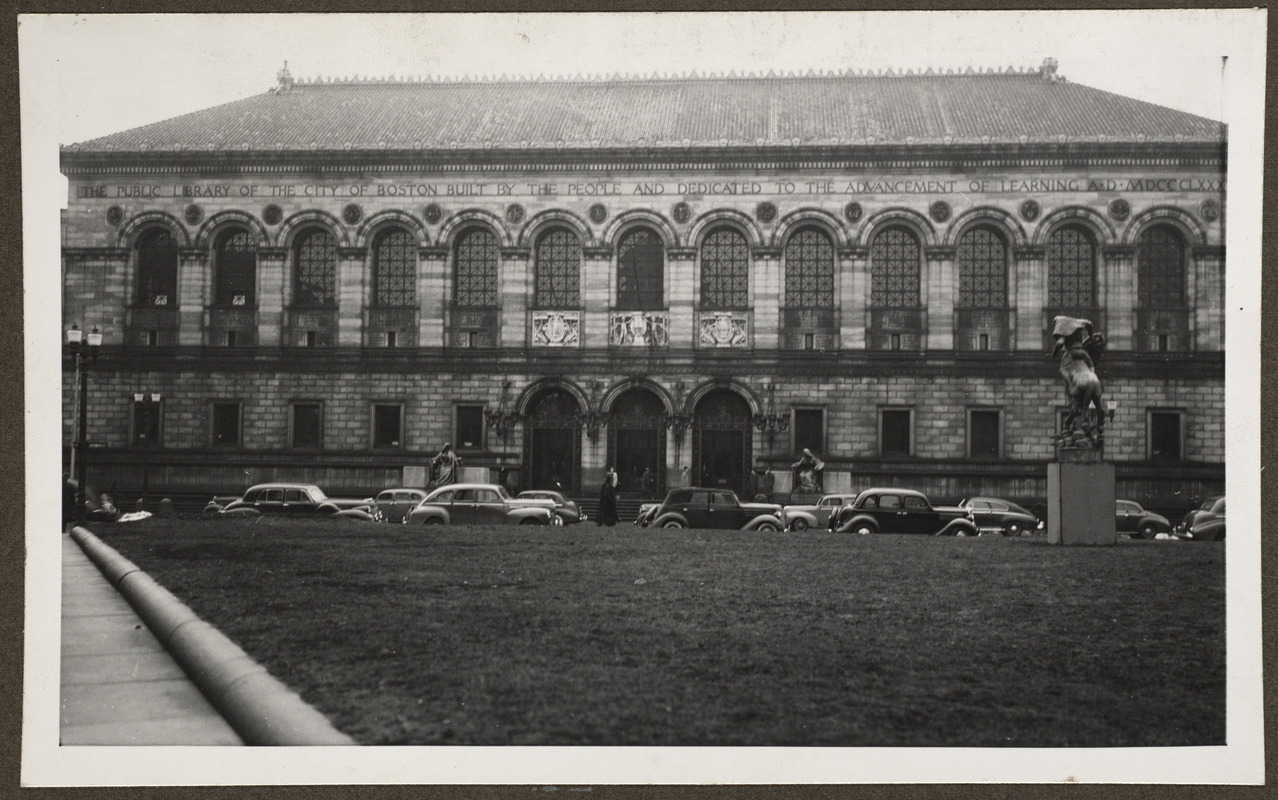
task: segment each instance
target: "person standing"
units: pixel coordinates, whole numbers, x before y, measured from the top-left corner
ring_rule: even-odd
[[[618,478],[615,472],[610,467],[605,474],[600,493],[599,509],[597,517],[597,525],[610,527],[618,524],[617,499],[617,494],[616,490]]]
[[[452,449],[450,443],[445,443],[442,449],[432,461],[432,472],[434,485],[446,485],[457,481],[459,468],[462,460]]]

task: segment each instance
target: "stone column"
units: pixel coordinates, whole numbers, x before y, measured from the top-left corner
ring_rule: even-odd
[[[529,341],[529,326],[528,311],[532,289],[532,276],[530,268],[530,250],[525,248],[502,247],[499,268],[499,281],[500,325],[499,344],[503,347],[525,347]]]
[[[781,250],[777,248],[758,248],[753,253],[752,289],[753,299],[753,344],[756,349],[776,351],[779,345],[780,319],[780,308],[782,301]]]
[[[258,274],[257,279],[258,315],[257,342],[259,346],[280,346],[282,342],[282,333],[284,322],[284,300],[286,291],[287,255],[288,251],[283,248],[259,248],[258,253]]]
[[[1108,348],[1118,350],[1132,350],[1134,345],[1135,314],[1134,310],[1136,302],[1135,247],[1111,245],[1101,248],[1103,262],[1099,270],[1103,277],[1099,304],[1105,311],[1105,332]]]
[[[1013,348],[1017,350],[1042,351],[1043,346],[1043,330],[1044,324],[1042,310],[1046,302],[1045,269],[1045,248],[1039,245],[1014,248],[1013,270],[1015,278],[1011,300],[1014,327],[1013,332],[1014,339]]]
[[[337,347],[360,347],[363,343],[364,310],[369,301],[369,271],[366,267],[367,247],[339,247],[337,251],[338,258],[337,271],[337,296],[338,314]]]
[[[864,350],[866,345],[868,290],[868,263],[869,249],[865,246],[840,249],[840,266],[841,278],[839,294],[840,349]]]
[[[1213,246],[1201,246],[1193,248],[1192,276],[1194,284],[1186,296],[1193,298],[1194,318],[1194,349],[1209,351],[1225,349],[1225,248],[1219,245]]]
[[[695,338],[695,311],[699,298],[694,294],[695,288],[696,250],[691,248],[681,248],[667,250],[667,287],[666,305],[669,311],[669,339],[671,348],[690,348],[694,346]]]
[[[954,346],[954,300],[957,293],[957,284],[955,274],[955,249],[951,247],[927,247],[925,254],[927,266],[926,281],[926,319],[927,327],[925,350],[952,350]]]
[[[423,247],[418,250],[419,259],[418,280],[419,323],[418,340],[419,345],[425,347],[443,347],[446,341],[445,326],[445,310],[447,303],[447,248]]]
[[[207,250],[190,248],[179,250],[177,284],[178,322],[177,342],[178,346],[199,346],[204,344],[206,293]]]
[[[608,247],[586,247],[583,252],[581,296],[582,294],[583,317],[581,323],[581,333],[582,347],[607,348],[609,339],[609,315],[611,308],[612,262],[612,249]]]

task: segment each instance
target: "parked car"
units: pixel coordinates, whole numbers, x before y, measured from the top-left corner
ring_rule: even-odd
[[[651,526],[670,529],[693,528],[731,529],[757,531],[780,531],[784,527],[780,516],[781,508],[778,504],[762,503],[741,503],[733,491],[692,487],[669,490],[665,499],[653,512]]]
[[[783,519],[787,530],[802,531],[812,528],[827,529],[830,515],[845,505],[853,503],[857,495],[856,493],[835,493],[823,495],[816,504],[796,504],[783,506]]]
[[[1199,521],[1205,522],[1218,516],[1223,520],[1225,513],[1225,497],[1221,495],[1208,498],[1197,507],[1188,512],[1174,530],[1178,535],[1188,532]]]
[[[1207,499],[1199,508],[1189,512],[1174,532],[1178,538],[1202,541],[1220,541],[1225,539],[1226,527],[1225,500],[1224,495]]]
[[[382,490],[375,498],[367,500],[374,509],[374,516],[378,521],[399,523],[403,522],[404,517],[426,497],[427,493],[424,489],[400,487],[395,487]]]
[[[330,498],[317,485],[300,483],[265,483],[250,487],[242,496],[226,504],[216,514],[230,516],[287,515],[330,515],[372,520],[373,509],[367,499]]]
[[[560,492],[551,490],[525,490],[516,495],[516,500],[549,500],[554,503],[556,512],[562,520],[563,524],[573,524],[584,521],[585,517],[581,512],[577,504]]]
[[[642,503],[638,510],[634,524],[643,527],[648,527],[652,522],[655,517],[655,513],[662,505],[662,503]]]
[[[1144,539],[1152,539],[1159,533],[1168,533],[1172,529],[1167,517],[1145,510],[1138,502],[1120,499],[1116,501],[1116,531]]]
[[[461,483],[442,486],[432,491],[404,517],[404,523],[412,525],[513,524],[538,525],[562,525],[563,521],[556,512],[553,501],[540,499],[518,499],[511,496],[505,488],[497,484]]]
[[[973,497],[960,502],[958,508],[965,508],[971,511],[979,533],[998,533],[1008,536],[1019,536],[1026,532],[1044,528],[1044,522],[1024,508],[1010,501],[998,498],[982,497]]]
[[[888,533],[968,536],[977,535],[978,529],[971,509],[957,507],[933,506],[924,494],[914,490],[891,488],[872,488],[861,492],[852,504],[846,505],[830,517],[829,528],[835,532],[851,532],[859,534]]]

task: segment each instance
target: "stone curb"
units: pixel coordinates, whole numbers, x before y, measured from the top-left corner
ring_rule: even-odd
[[[293,746],[316,745],[355,745],[354,740],[333,728],[329,720],[304,701],[213,626],[205,622],[152,578],[86,529],[73,526],[71,536],[121,595],[125,598],[204,695],[247,744]]]

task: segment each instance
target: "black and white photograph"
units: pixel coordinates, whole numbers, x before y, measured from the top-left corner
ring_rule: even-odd
[[[22,782],[26,786],[423,783],[547,785],[582,791],[609,784],[1262,783],[1259,371],[1265,10],[1143,11],[32,15],[20,16],[26,379],[26,572]],[[1235,531],[1226,538],[1226,495],[1235,505]]]

